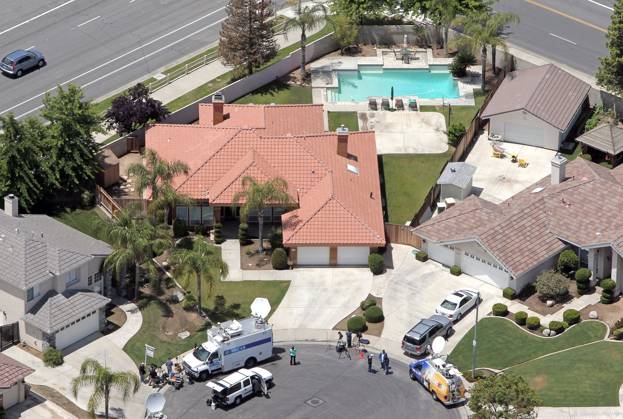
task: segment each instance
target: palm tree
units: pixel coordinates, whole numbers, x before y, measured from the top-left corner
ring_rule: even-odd
[[[511,13],[502,12],[498,13],[492,13],[491,9],[486,8],[481,10],[476,10],[470,11],[467,15],[458,17],[454,22],[455,25],[463,27],[463,32],[466,36],[459,37],[456,41],[459,44],[469,45],[476,54],[480,49],[481,57],[482,75],[481,90],[485,91],[485,83],[487,47],[491,45],[492,51],[500,47],[506,51],[507,47],[504,34],[505,27],[509,24],[518,22],[518,17]],[[494,52],[492,57],[495,59]],[[495,67],[495,61],[492,66]]]
[[[175,251],[172,255],[170,260],[177,273],[194,274],[196,278],[196,282],[198,301],[197,307],[199,315],[201,315],[202,287],[202,281],[208,282],[208,296],[210,296],[215,282],[228,275],[228,266],[221,258],[217,248],[206,240],[206,238],[200,235],[194,239],[192,249],[180,249]]]
[[[87,405],[88,410],[92,417],[95,417],[95,409],[104,401],[104,415],[106,419],[109,419],[109,405],[110,395],[112,390],[117,390],[122,393],[122,398],[124,402],[133,394],[138,392],[140,385],[139,377],[131,372],[116,372],[100,364],[97,360],[88,358],[83,361],[80,368],[80,375],[72,379],[72,391],[74,398],[77,398],[79,390],[85,387],[94,388]]]
[[[284,179],[278,177],[267,181],[263,183],[257,183],[253,177],[245,176],[242,180],[243,191],[235,194],[232,201],[237,204],[243,201],[241,208],[241,218],[246,220],[250,211],[253,210],[257,211],[258,217],[259,239],[259,252],[263,254],[263,223],[264,211],[273,204],[286,205],[291,203],[292,201],[287,191],[288,188],[287,183]]]
[[[160,186],[157,199],[152,199],[148,207],[148,213],[152,215],[154,220],[156,217],[156,212],[161,209],[164,210],[164,218],[165,222],[167,224],[169,208],[173,209],[173,218],[175,218],[175,210],[176,206],[181,205],[189,206],[193,204],[193,200],[189,197],[180,193],[173,187],[170,185],[166,184]]]
[[[447,56],[448,53],[448,40],[450,27],[459,14],[461,7],[459,0],[432,0],[430,9],[428,10],[428,14],[432,21],[443,28],[443,37],[444,51]]]
[[[302,7],[302,0],[294,0],[289,3],[297,2],[297,7],[294,16],[287,19],[283,27],[284,35],[287,40],[287,32],[293,27],[298,28],[301,32],[300,46],[301,50],[301,75],[305,77],[306,52],[307,32],[316,28],[323,22],[328,20],[328,10],[326,6],[320,3],[309,5]]]
[[[177,175],[184,174],[188,174],[189,168],[187,164],[178,160],[169,162],[160,158],[156,151],[147,148],[145,155],[145,164],[139,163],[134,163],[129,166],[128,171],[128,175],[137,177],[136,185],[141,196],[148,187],[151,191],[151,200],[157,200],[160,196],[160,192],[169,185]]]

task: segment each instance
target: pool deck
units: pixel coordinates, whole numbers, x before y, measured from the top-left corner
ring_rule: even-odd
[[[329,102],[327,89],[339,87],[337,75],[337,71],[351,70],[356,71],[359,67],[368,65],[381,66],[385,69],[426,69],[436,65],[449,65],[453,58],[434,58],[431,49],[412,49],[415,55],[409,64],[404,63],[395,55],[400,53],[389,49],[377,49],[377,55],[365,57],[351,57],[343,56],[322,58],[311,65],[313,104],[324,104],[328,111],[365,111],[368,107],[367,102]],[[406,105],[410,99],[416,99],[419,105],[439,105],[450,104],[454,106],[475,106],[473,90],[479,86],[481,77],[479,66],[468,67],[468,76],[457,80],[460,97],[453,99],[427,99],[410,96],[396,96],[403,99]],[[376,97],[379,107],[381,102],[381,97]]]

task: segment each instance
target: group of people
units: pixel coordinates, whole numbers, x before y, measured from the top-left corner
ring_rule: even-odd
[[[144,363],[139,364],[139,373],[141,381],[153,387],[159,387],[165,384],[169,384],[173,386],[177,389],[180,389],[184,383],[184,376],[185,374],[181,365],[179,362],[174,363],[170,356],[168,358],[165,364],[166,371],[153,364],[149,364],[149,371]]]
[[[385,350],[383,350],[378,354],[379,363],[381,367],[381,369],[385,371],[385,375],[389,375],[389,361],[390,363],[389,357]],[[373,366],[373,362],[374,356],[370,351],[368,354],[367,360],[368,364],[368,372],[374,372],[372,366]]]

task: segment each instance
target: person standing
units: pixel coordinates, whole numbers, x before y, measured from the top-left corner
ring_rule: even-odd
[[[297,349],[294,347],[296,346],[292,346],[289,351],[290,359],[290,365],[296,365],[296,359]]]
[[[368,364],[368,372],[371,373],[372,371],[373,355],[370,351],[368,354],[367,360]]]
[[[170,356],[169,355],[165,364],[166,365],[167,373],[170,376],[168,377],[172,376],[173,372],[173,362]]]
[[[352,347],[352,333],[349,329],[347,332],[346,330],[346,337],[347,347],[350,348]]]
[[[382,369],[384,367],[385,357],[386,355],[385,350],[382,350],[379,354],[379,363]]]
[[[390,361],[388,356],[386,352],[385,354],[384,359],[384,365],[385,375],[388,375],[389,373],[389,363]]]
[[[141,362],[141,363],[139,366],[139,374],[141,383],[144,383],[145,381],[146,369],[145,364]]]

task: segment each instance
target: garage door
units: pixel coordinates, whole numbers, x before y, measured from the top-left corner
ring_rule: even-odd
[[[338,247],[337,252],[337,265],[367,265],[368,261],[369,251],[369,247],[355,246],[353,247]]]
[[[429,258],[434,260],[446,266],[451,266],[455,264],[455,254],[454,250],[442,245],[428,243],[428,252]]]
[[[483,261],[483,259],[478,260],[474,255],[474,257],[463,254],[461,257],[461,261],[460,265],[462,272],[485,282],[503,289],[504,288],[509,286],[509,274]]]
[[[504,140],[507,141],[530,145],[540,147],[549,147],[549,145],[545,144],[544,133],[544,128],[508,122],[505,122],[504,127]]]
[[[330,257],[330,251],[329,247],[298,247],[297,262],[298,265],[329,265]]]
[[[71,323],[62,330],[56,333],[56,348],[60,350],[98,331],[99,329],[99,325],[98,312],[97,312],[77,321],[72,325]]]

